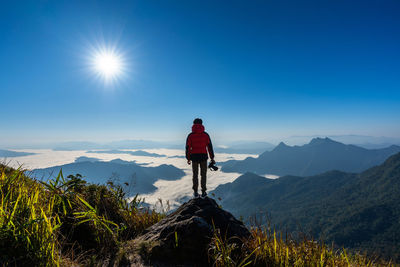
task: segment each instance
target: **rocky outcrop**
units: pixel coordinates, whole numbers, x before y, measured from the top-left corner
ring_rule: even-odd
[[[230,213],[221,209],[213,199],[209,198],[202,199],[197,197],[185,203],[174,212],[156,224],[147,229],[143,235],[131,241],[126,244],[123,259],[120,263],[120,265],[140,266],[139,262],[144,262],[148,265],[155,266],[183,265],[196,266],[204,266],[208,265],[208,255],[207,253],[211,239],[218,228],[223,237],[241,245],[241,239],[248,237],[250,233],[243,223],[234,218]]]

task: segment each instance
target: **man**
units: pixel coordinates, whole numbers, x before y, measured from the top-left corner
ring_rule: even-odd
[[[201,178],[201,186],[202,192],[201,197],[204,198],[207,196],[206,189],[207,191],[206,184],[207,162],[208,157],[207,150],[213,164],[215,164],[214,158],[214,154],[211,140],[209,135],[205,131],[205,129],[200,118],[196,118],[193,122],[192,131],[188,136],[186,142],[186,158],[189,165],[192,163],[193,177],[193,183],[194,197],[198,197],[198,178],[199,168],[200,166]]]

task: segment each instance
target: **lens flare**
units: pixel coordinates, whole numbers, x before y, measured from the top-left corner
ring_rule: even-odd
[[[115,83],[124,75],[125,71],[125,64],[124,59],[121,53],[117,51],[115,47],[111,48],[102,47],[100,48],[93,48],[91,54],[90,58],[90,62],[91,68],[95,75],[106,84],[111,84]]]
[[[118,56],[112,53],[102,53],[95,56],[95,67],[96,69],[99,73],[107,78],[112,78],[110,77],[117,76],[121,71],[121,62]]]

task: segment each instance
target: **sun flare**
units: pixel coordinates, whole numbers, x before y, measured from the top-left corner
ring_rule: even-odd
[[[121,70],[121,63],[118,57],[118,56],[115,55],[111,53],[103,53],[105,54],[100,54],[96,56],[95,61],[95,65],[98,72],[105,76],[110,76],[117,75]]]
[[[106,83],[114,82],[118,80],[123,74],[124,70],[124,61],[122,55],[114,49],[110,49],[102,48],[103,49],[93,50],[91,57],[91,61],[92,69],[96,75]]]

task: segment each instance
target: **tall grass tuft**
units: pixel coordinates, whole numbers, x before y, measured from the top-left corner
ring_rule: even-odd
[[[7,265],[24,266],[32,263],[38,266],[45,266],[58,265],[60,260],[58,237],[58,230],[61,224],[59,217],[53,211],[56,200],[54,197],[48,195],[45,189],[39,184],[26,177],[20,169],[12,172],[4,166],[0,166],[0,249],[2,252],[0,256],[0,265]]]
[[[234,245],[228,240],[224,240],[217,231],[212,239],[210,254],[212,261],[212,265],[217,267],[228,266],[310,266],[395,266],[394,264],[377,259],[375,260],[365,255],[355,254],[350,254],[344,249],[337,250],[333,247],[328,247],[322,242],[318,242],[312,239],[309,239],[304,236],[299,242],[287,236],[284,239],[282,234],[277,232],[270,227],[260,228],[262,227],[255,227],[251,229],[251,237],[246,240],[242,240],[243,245],[241,249],[240,255],[234,255]]]

